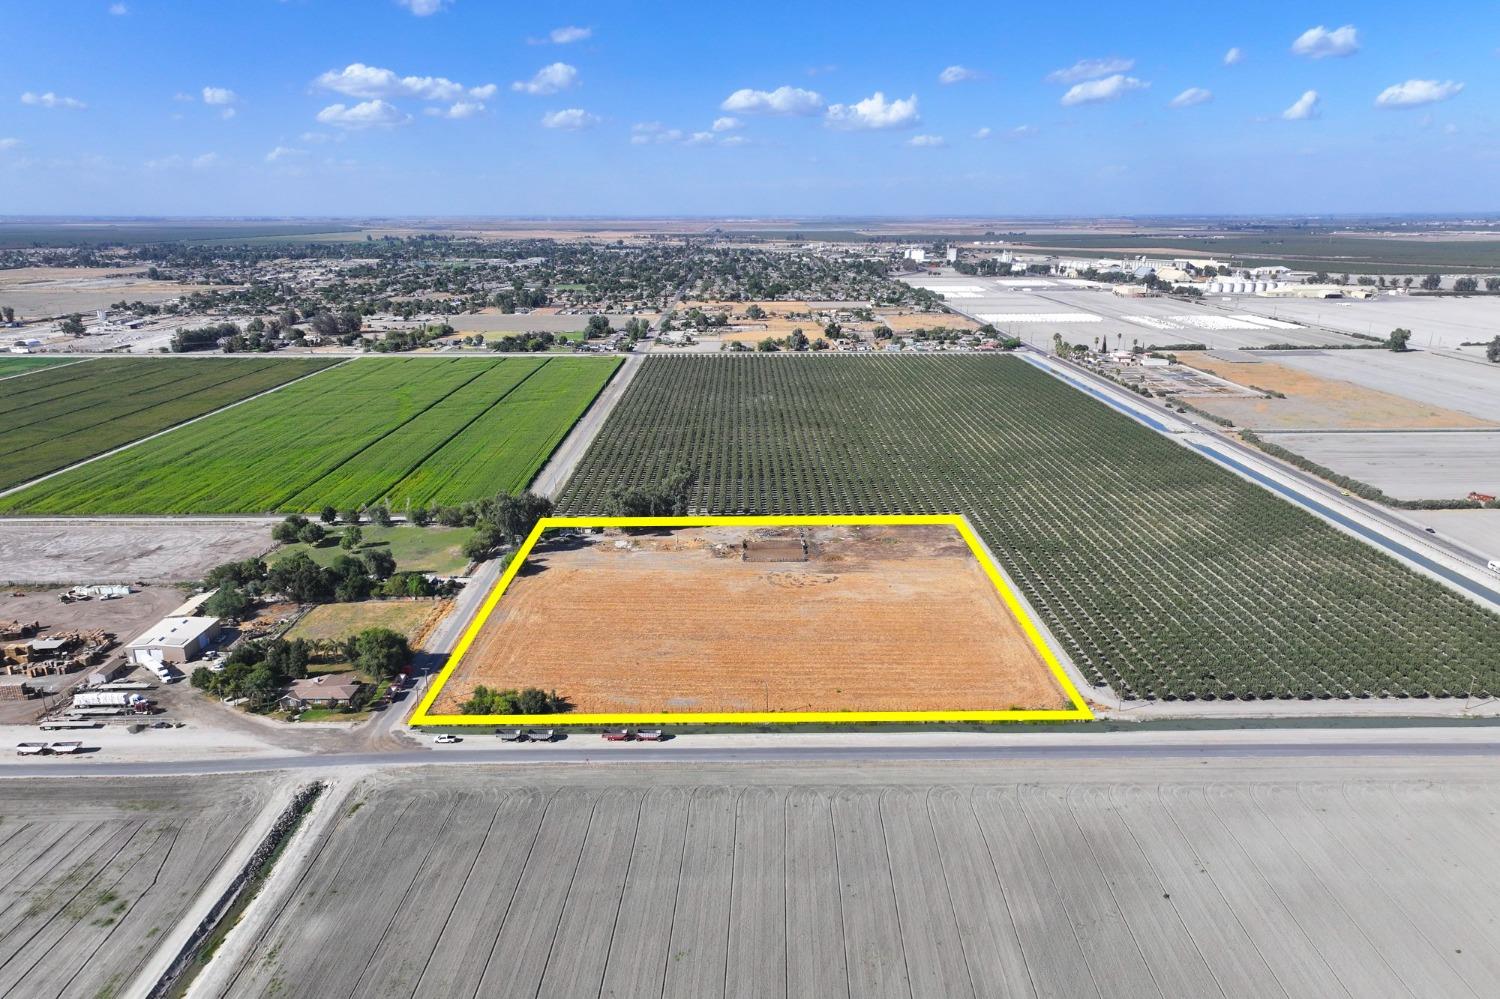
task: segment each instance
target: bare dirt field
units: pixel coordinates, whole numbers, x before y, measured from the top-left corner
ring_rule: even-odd
[[[102,268],[61,268],[31,267],[0,271],[0,304],[13,307],[20,318],[31,319],[60,315],[72,312],[91,312],[122,300],[155,303],[190,293],[194,286],[151,280],[145,277],[145,270]]]
[[[226,940],[214,988],[198,994],[215,997],[448,996],[939,999],[980,996],[1235,999],[1489,995],[1500,971],[1500,872],[1483,861],[1500,832],[1500,788],[1486,759],[1418,766],[1390,760],[1215,764],[1196,759],[1161,763],[945,763],[940,766],[633,767],[629,776],[610,769],[422,768],[382,774],[353,789],[308,850],[308,861],[245,940]]]
[[[113,583],[197,580],[208,570],[224,562],[262,555],[272,547],[267,523],[243,520],[16,520],[0,520],[0,581],[12,583]]]
[[[183,919],[271,801],[275,775],[249,777],[4,781],[0,806],[0,995],[22,997],[118,997],[146,994],[129,986]]]
[[[951,527],[808,528],[809,560],[771,563],[742,561],[740,543],[747,536],[767,536],[767,532],[723,528],[682,530],[630,536],[614,532],[568,547],[537,548],[502,599],[435,703],[435,713],[456,712],[476,686],[555,689],[581,712],[670,712],[995,710],[1067,707],[1062,691],[961,538]]]
[[[1230,398],[1194,399],[1194,405],[1232,420],[1238,426],[1266,430],[1417,429],[1480,428],[1496,425],[1470,414],[1316,373],[1266,358],[1235,362],[1194,351],[1177,353],[1180,362],[1243,385],[1284,393],[1286,398]]]
[[[1456,432],[1412,432],[1266,433],[1263,438],[1331,469],[1374,486],[1399,499],[1463,499],[1473,490],[1488,495],[1500,495],[1500,431],[1478,431]]]

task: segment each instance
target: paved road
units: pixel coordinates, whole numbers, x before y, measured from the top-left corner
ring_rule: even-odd
[[[555,500],[639,369],[645,355],[632,353],[626,356],[624,362],[603,390],[533,480],[531,491]]]
[[[842,745],[692,745],[689,736],[677,744],[609,744],[588,735],[576,735],[561,743],[545,746],[499,746],[492,735],[465,736],[468,745],[417,750],[231,759],[100,763],[64,759],[0,765],[0,778],[55,776],[162,776],[409,766],[530,765],[748,764],[757,765],[844,763],[892,764],[896,763],[1196,759],[1218,761],[1253,759],[1395,757],[1420,758],[1500,757],[1500,730],[1490,728],[1474,739],[1475,730],[1437,730],[1394,730],[1319,739],[1303,731],[1273,731],[1270,738],[1221,741],[1222,733],[1172,733],[1170,741],[1134,733],[1085,736],[1065,742],[1045,741],[1046,735],[999,744],[924,744],[870,742]]]

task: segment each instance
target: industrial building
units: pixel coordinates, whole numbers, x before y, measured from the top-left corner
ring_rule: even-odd
[[[132,663],[149,668],[158,673],[171,672],[169,666],[183,664],[197,660],[214,644],[220,633],[220,619],[213,617],[167,617],[126,646],[126,655]]]

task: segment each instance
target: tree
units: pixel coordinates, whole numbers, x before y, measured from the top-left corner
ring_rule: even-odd
[[[329,601],[333,595],[333,581],[305,552],[297,552],[279,561],[268,570],[268,583],[273,589],[300,603],[319,603]]]
[[[388,508],[384,504],[376,506],[368,511],[371,520],[378,526],[385,528],[391,527],[393,522],[392,517]]]
[[[340,546],[347,551],[352,551],[363,541],[363,534],[362,530],[359,526],[355,525],[346,528],[343,532],[340,542]]]
[[[389,550],[382,548],[373,548],[362,553],[360,557],[368,570],[369,574],[380,580],[385,580],[392,576],[396,568],[396,560]]]
[[[15,311],[13,307],[6,306],[0,309],[0,318],[7,324],[15,322]]]
[[[1453,291],[1463,294],[1471,294],[1477,291],[1478,283],[1475,278],[1466,276],[1456,279],[1453,286]]]
[[[766,314],[762,307],[756,303],[752,303],[746,310],[746,317],[753,320],[760,320],[765,318]]]
[[[588,339],[598,339],[608,336],[611,331],[609,318],[604,315],[596,314],[589,317],[585,333]]]
[[[360,520],[360,511],[356,508],[351,507],[343,509],[339,513],[339,519],[346,524],[358,524]]]
[[[275,525],[272,530],[273,541],[284,544],[289,544],[297,542],[302,531],[309,523],[303,516],[293,514],[288,516],[280,523]]]
[[[60,332],[69,335],[76,337],[85,335],[85,328],[80,313],[73,313],[63,320],[59,327]]]
[[[346,656],[356,668],[378,679],[389,679],[402,672],[411,661],[412,653],[405,636],[386,628],[377,627],[364,630],[347,641],[345,649]]]
[[[1491,292],[1500,292],[1500,277],[1487,277],[1484,281],[1486,291]]]
[[[297,539],[301,542],[317,547],[325,539],[327,532],[321,524],[314,522],[306,522],[298,532]]]
[[[1386,345],[1389,350],[1396,352],[1403,352],[1408,350],[1407,344],[1412,334],[1410,330],[1403,328],[1398,328],[1393,330],[1386,341]]]
[[[329,525],[334,524],[338,518],[338,513],[334,507],[330,505],[325,505],[320,512],[320,519],[324,524]]]
[[[475,715],[542,714],[562,713],[572,709],[572,704],[555,692],[548,692],[535,688],[501,690],[479,685],[474,690],[469,700],[460,705],[460,713]]]
[[[1441,276],[1437,274],[1429,274],[1422,278],[1420,285],[1422,289],[1431,291],[1440,289],[1441,283]]]
[[[1495,363],[1500,363],[1500,335],[1497,335],[1488,345],[1486,349],[1486,356],[1489,361]]]
[[[225,583],[202,606],[202,611],[205,615],[222,618],[242,619],[248,616],[254,602],[242,591],[233,585]]]

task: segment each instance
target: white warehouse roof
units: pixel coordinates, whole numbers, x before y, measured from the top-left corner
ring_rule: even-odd
[[[193,617],[171,617],[165,618],[127,646],[128,649],[161,647],[166,648],[184,648],[207,632],[218,624],[218,618],[209,616],[197,616]]]

